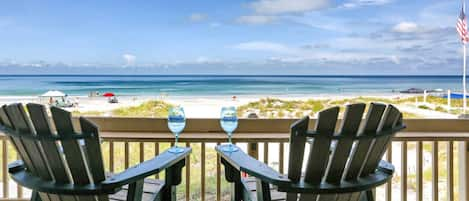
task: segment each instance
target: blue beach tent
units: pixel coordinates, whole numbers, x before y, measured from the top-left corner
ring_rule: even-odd
[[[450,96],[451,99],[463,99],[463,94],[459,93],[451,93]],[[447,94],[442,97],[444,98],[448,98],[448,95]],[[466,95],[466,98],[469,98],[469,95]]]

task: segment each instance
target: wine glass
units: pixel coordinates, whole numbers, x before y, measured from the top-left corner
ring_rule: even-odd
[[[174,106],[176,107],[172,107],[169,109],[168,118],[168,127],[170,130],[175,136],[175,142],[174,146],[169,149],[169,152],[174,153],[180,153],[184,151],[184,149],[180,147],[177,146],[178,141],[178,137],[185,127],[185,116],[184,109],[180,106]]]
[[[229,152],[234,152],[238,150],[238,148],[232,144],[232,136],[233,132],[237,127],[238,123],[237,112],[235,107],[233,106],[229,106],[231,107],[223,107],[221,110],[220,124],[223,129],[227,134],[229,138],[229,144],[225,146],[222,146],[222,151]]]

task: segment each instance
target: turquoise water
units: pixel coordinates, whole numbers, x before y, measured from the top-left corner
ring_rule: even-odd
[[[16,96],[31,95],[35,96],[50,90],[60,90],[70,95],[88,95],[90,91],[113,92],[120,96],[131,95],[140,95],[157,96],[163,93],[174,96],[189,96],[264,95],[297,95],[306,94],[310,95],[319,94],[380,94],[407,89],[413,87],[417,88],[432,89],[436,88],[457,90],[461,90],[461,77],[457,76],[209,76],[205,75],[189,76],[167,76],[151,75],[147,76],[141,75],[136,76],[120,75],[0,75],[0,95]]]

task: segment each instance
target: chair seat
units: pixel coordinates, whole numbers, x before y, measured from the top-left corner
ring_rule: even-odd
[[[256,178],[252,177],[246,177],[248,178],[243,178],[241,179],[245,189],[249,191],[250,192],[251,200],[257,201],[256,181]],[[270,185],[269,184],[270,188],[271,200],[274,201],[281,201],[286,200],[286,193],[284,192],[280,192],[275,189],[274,186]]]
[[[241,179],[242,183],[244,186],[244,188],[250,192],[250,197],[251,201],[257,201],[256,178],[254,177],[249,177]],[[323,196],[321,200],[335,200],[340,201],[345,200],[349,201],[350,200],[357,200],[360,198],[355,196],[359,196],[362,194],[344,194],[343,194],[321,195]],[[270,189],[271,200],[274,201],[286,201],[286,193],[277,191],[273,185],[269,185]]]
[[[164,181],[155,179],[148,179],[148,178],[144,180],[144,185],[142,199],[144,201],[153,201],[164,185]],[[127,199],[128,185],[125,185],[120,191],[114,194],[110,195],[109,196],[109,200],[112,201],[126,201]]]

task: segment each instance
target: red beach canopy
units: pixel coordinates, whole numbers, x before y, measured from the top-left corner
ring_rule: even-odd
[[[115,94],[110,92],[107,92],[102,95],[105,97],[111,97],[115,96]]]

